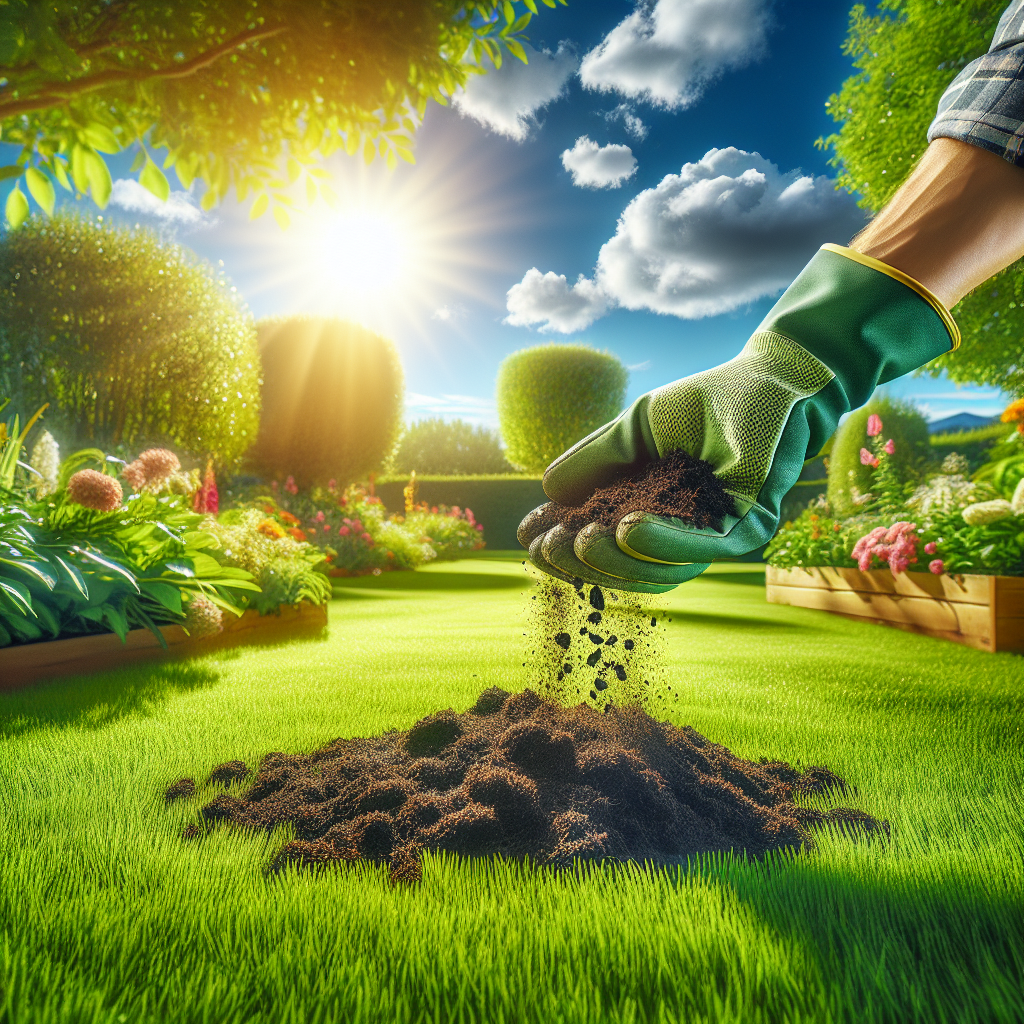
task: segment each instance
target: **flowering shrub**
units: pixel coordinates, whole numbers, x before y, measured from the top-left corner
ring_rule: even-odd
[[[852,517],[833,518],[828,501],[821,499],[794,521],[786,523],[767,547],[764,555],[771,565],[788,568],[807,566],[858,567],[861,571],[887,566],[894,575],[914,569],[932,572],[1024,575],[1024,478],[985,472],[985,467],[970,481],[963,474],[963,460],[947,456],[942,471],[911,492],[897,480],[886,461],[896,447],[883,438],[883,421],[874,413],[867,420],[867,447],[860,449],[863,464],[872,468],[871,492]],[[1016,480],[1012,493],[1006,490],[1009,482]]]
[[[380,499],[356,484],[340,492],[332,480],[327,487],[301,492],[291,476],[281,484],[275,481],[271,486],[272,495],[259,497],[254,503],[265,518],[263,530],[313,544],[322,550],[333,575],[359,575],[395,569],[413,569],[433,559],[453,559],[484,546],[482,525],[476,522],[471,509],[409,505],[405,515],[388,515]]]

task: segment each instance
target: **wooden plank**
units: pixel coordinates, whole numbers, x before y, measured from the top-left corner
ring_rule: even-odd
[[[880,618],[872,618],[848,615],[840,612],[833,613],[854,621],[884,626],[931,637],[950,641],[991,653],[995,650],[990,638],[932,629],[910,623],[895,622]]]
[[[991,601],[990,591],[993,579],[1010,580],[1009,594],[1018,591],[1012,584],[1018,582],[1022,585],[1019,591],[1024,602],[1024,578],[1000,577],[972,574],[955,576],[920,572],[901,573],[895,577],[889,569],[877,569],[864,572],[851,568],[817,567],[784,569],[768,566],[766,570],[766,583],[771,584],[829,590],[846,590],[858,592],[936,598],[951,602],[989,605]]]
[[[12,646],[0,649],[0,691],[16,689],[46,679],[113,670],[146,661],[200,656],[219,650],[248,643],[273,642],[296,635],[321,631],[327,624],[327,607],[304,602],[298,606],[283,606],[278,613],[261,616],[257,611],[247,611],[240,617],[226,615],[225,629],[219,634],[199,639],[189,637],[179,625],[161,628],[169,649],[164,650],[154,635],[147,629],[131,630],[124,643],[114,634],[103,634]]]
[[[769,602],[840,613],[856,617],[879,619],[921,626],[927,629],[992,638],[991,619],[988,608],[971,604],[959,604],[927,597],[910,597],[860,593],[846,590],[836,591],[808,588],[771,586],[767,588]]]
[[[996,615],[994,632],[995,640],[994,649],[1000,651],[1024,653],[1024,615],[1008,616]]]

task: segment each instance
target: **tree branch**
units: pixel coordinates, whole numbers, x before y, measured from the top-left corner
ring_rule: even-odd
[[[0,99],[0,119],[51,107],[90,92],[119,84],[159,80],[174,80],[188,77],[216,62],[219,58],[245,44],[276,36],[287,31],[287,25],[247,31],[220,45],[198,55],[190,60],[174,66],[152,70],[109,69],[60,87],[54,87],[30,97],[7,100]]]

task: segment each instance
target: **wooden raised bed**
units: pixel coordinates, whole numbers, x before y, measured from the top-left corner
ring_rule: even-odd
[[[785,569],[766,567],[767,600],[772,603],[827,611],[857,620],[876,623],[961,643],[987,652],[1008,651],[1024,653],[1024,577],[934,574],[917,572],[894,575],[887,568],[862,572],[856,569],[823,567]]]
[[[298,605],[281,607],[277,612],[262,616],[252,609],[239,617],[225,613],[225,629],[219,634],[199,639],[189,637],[180,626],[160,627],[168,646],[166,651],[148,629],[131,630],[123,643],[116,634],[109,633],[0,648],[0,691],[17,689],[45,679],[113,670],[145,661],[186,658],[244,644],[277,642],[299,635],[320,633],[327,626],[327,606],[304,602]]]

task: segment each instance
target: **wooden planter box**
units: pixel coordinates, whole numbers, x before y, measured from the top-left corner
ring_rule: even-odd
[[[894,576],[888,568],[862,572],[855,569],[823,567],[785,569],[766,567],[767,600],[772,603],[829,611],[847,617],[954,641],[986,651],[1012,651],[1024,653],[1024,577],[937,574],[914,572]]]
[[[199,639],[188,637],[180,626],[163,626],[161,630],[168,646],[166,651],[148,629],[131,630],[124,643],[116,634],[110,633],[11,646],[0,649],[0,691],[17,689],[45,679],[113,670],[145,661],[191,657],[244,644],[275,642],[299,635],[320,633],[327,626],[327,606],[304,602],[298,605],[281,607],[278,612],[262,616],[255,610],[246,611],[240,618],[225,612],[225,629],[219,634]]]

